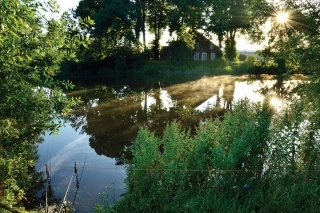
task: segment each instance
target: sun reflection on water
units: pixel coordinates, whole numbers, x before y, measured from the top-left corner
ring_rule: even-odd
[[[281,110],[282,106],[283,108],[283,104],[282,102],[279,98],[275,97],[272,97],[270,101],[271,106],[277,111]]]
[[[145,93],[146,92],[141,93],[141,106],[143,110],[150,111],[150,107],[156,106],[160,109],[168,111],[172,108],[176,107],[179,104],[183,105],[193,106],[194,110],[203,112],[208,109],[220,108],[231,109],[233,104],[243,99],[247,99],[251,102],[257,103],[262,102],[268,97],[270,98],[272,106],[278,111],[283,107],[284,101],[277,96],[277,93],[283,89],[286,90],[290,90],[290,83],[284,83],[282,88],[277,88],[277,80],[272,80],[262,81],[258,80],[246,81],[237,80],[231,77],[222,79],[211,77],[177,85],[170,86],[163,88],[156,89],[151,92]]]

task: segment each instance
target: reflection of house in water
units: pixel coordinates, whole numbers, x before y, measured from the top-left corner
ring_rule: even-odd
[[[234,97],[235,83],[232,81],[224,81],[224,83],[219,83],[219,89],[215,92],[217,93],[195,108],[195,110],[201,111],[205,111],[207,109],[218,109],[222,108],[227,109],[232,109],[232,104]]]
[[[229,82],[231,83],[223,84],[224,88],[223,90],[223,94],[221,95],[223,100],[223,108],[228,109],[232,109],[232,104],[234,97],[235,83],[233,82]]]
[[[167,90],[163,90],[161,87],[160,82],[159,85],[159,89],[152,90],[148,93],[149,92],[144,92],[143,97],[141,104],[142,107],[145,112],[150,112],[152,106],[155,106],[157,110],[164,110],[169,111],[171,107],[172,108],[176,106],[177,102],[176,100],[173,100]]]

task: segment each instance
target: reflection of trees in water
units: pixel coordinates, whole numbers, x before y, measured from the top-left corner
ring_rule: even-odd
[[[91,147],[100,155],[105,155],[111,158],[115,158],[119,164],[130,156],[129,148],[132,144],[140,127],[144,126],[157,134],[161,134],[169,122],[175,120],[181,121],[182,126],[189,128],[190,127],[194,128],[198,123],[200,119],[216,115],[218,112],[213,109],[203,112],[194,111],[195,105],[204,101],[213,94],[209,90],[201,84],[201,89],[195,91],[191,94],[182,90],[177,91],[178,86],[160,88],[158,83],[148,85],[145,89],[133,90],[127,86],[125,90],[118,89],[112,96],[105,93],[98,92],[84,93],[82,98],[83,102],[82,105],[75,109],[74,113],[69,119],[72,123],[73,127],[79,129],[90,136],[89,141]],[[171,100],[177,100],[169,104],[164,102],[164,95],[171,94]],[[213,87],[218,93],[218,84]],[[95,100],[94,106],[91,100]],[[201,94],[203,90],[206,94]],[[185,96],[190,98],[180,98]]]
[[[81,97],[83,101],[82,105],[75,109],[73,115],[69,118],[74,128],[79,129],[90,136],[89,142],[91,147],[100,155],[104,155],[111,158],[115,158],[119,164],[123,163],[125,159],[130,158],[130,147],[133,143],[139,128],[144,126],[158,135],[162,133],[168,123],[174,120],[178,120],[182,126],[193,131],[198,124],[200,120],[221,115],[227,110],[232,109],[234,100],[236,78],[217,77],[213,78],[205,78],[181,84],[167,85],[164,83],[154,83],[135,88],[131,88],[128,86],[123,86],[117,89],[109,89],[105,87],[101,87],[98,89],[81,93]],[[279,80],[273,85],[264,88],[259,92],[271,93],[271,91],[282,94],[286,94],[287,88],[283,86],[283,81]],[[206,110],[194,110],[199,106],[211,98],[215,102]],[[245,95],[247,91],[240,91]]]
[[[293,91],[292,89],[296,87],[296,85],[297,81],[289,81],[284,78],[285,77],[279,76],[274,80],[272,81],[269,80],[268,82],[275,82],[270,85],[271,84],[263,84],[267,81],[262,79],[261,80],[261,85],[265,85],[266,86],[261,86],[259,92],[264,95],[266,96],[270,96],[272,95],[282,99],[287,99],[292,95]]]

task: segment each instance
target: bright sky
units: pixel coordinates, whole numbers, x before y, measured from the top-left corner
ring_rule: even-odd
[[[238,38],[237,39],[237,47],[238,51],[244,51],[242,50],[250,51],[259,49],[262,46],[258,45],[253,45],[251,44],[242,37]],[[57,1],[60,6],[62,11],[65,11],[69,9],[74,8],[78,5],[79,1],[80,0],[57,0]],[[161,42],[161,45],[166,45],[166,41],[169,39],[169,35],[168,32],[164,34],[164,35],[160,42]],[[152,40],[152,36],[149,36],[149,38],[147,42]],[[213,42],[217,44],[216,40],[215,42],[214,40]]]
[[[62,11],[65,11],[69,9],[74,8],[78,5],[79,0],[57,0],[58,3],[61,7]]]

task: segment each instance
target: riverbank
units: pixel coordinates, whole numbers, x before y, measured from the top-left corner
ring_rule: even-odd
[[[173,61],[153,61],[151,60],[146,62],[145,66],[138,71],[138,73],[150,74],[163,75],[182,75],[180,74],[189,75],[237,75],[250,74],[254,74],[253,66],[254,68],[254,62],[250,61],[240,62],[242,61],[234,62],[228,62],[223,59],[217,59],[213,61],[190,61],[179,64]]]
[[[60,74],[59,79],[70,80],[77,84],[99,84],[119,82],[119,84],[129,79],[133,79],[135,82],[138,79],[153,78],[172,78],[173,81],[176,76],[187,79],[194,78],[198,78],[204,76],[232,75],[234,76],[251,75],[255,76],[272,75],[276,75],[280,76],[283,75],[278,72],[277,64],[270,62],[263,62],[250,58],[247,61],[241,61],[229,62],[223,59],[217,59],[213,61],[189,61],[179,64],[173,61],[161,61],[149,60],[145,61],[145,65],[141,68],[129,70],[112,70],[101,68],[90,70],[79,70],[65,71]],[[288,75],[299,74],[304,75],[304,73],[290,73],[290,72],[281,77],[287,77]]]

